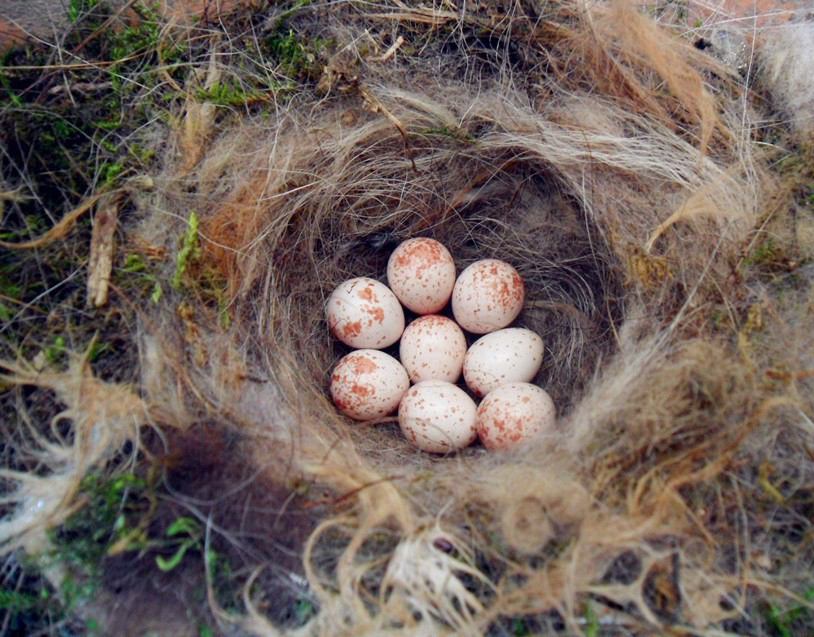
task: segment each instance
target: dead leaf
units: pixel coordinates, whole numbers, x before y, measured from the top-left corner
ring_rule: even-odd
[[[180,138],[180,146],[182,157],[182,169],[185,173],[198,163],[203,153],[205,143],[208,137],[215,118],[215,104],[207,101],[202,102],[197,99],[194,91],[189,91],[185,103]],[[218,85],[221,75],[217,62],[218,48],[213,44],[212,50],[203,86],[205,91],[210,91]]]
[[[115,195],[108,195],[100,200],[94,219],[89,258],[87,287],[87,304],[100,307],[107,303],[109,285],[112,269],[114,246],[114,238],[118,218],[120,198]]]

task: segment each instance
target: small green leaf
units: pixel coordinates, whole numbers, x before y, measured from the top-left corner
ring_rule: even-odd
[[[514,618],[512,621],[512,625],[511,630],[514,637],[526,637],[529,633],[524,621],[519,618]]]
[[[165,572],[170,571],[177,567],[183,558],[187,550],[195,544],[195,541],[190,539],[181,544],[174,555],[168,559],[165,559],[160,555],[155,558],[156,563],[159,569]]]
[[[777,607],[773,605],[769,605],[767,613],[767,618],[778,634],[782,637],[792,637],[787,627],[787,623],[783,615]]]
[[[583,632],[585,637],[595,637],[598,635],[600,626],[599,623],[598,618],[589,601],[586,601],[584,607],[583,615],[586,622]]]
[[[314,613],[314,607],[310,600],[303,598],[295,600],[294,609],[298,623],[302,624],[308,621]]]
[[[229,329],[231,322],[230,316],[226,307],[223,306],[219,308],[218,318],[219,316],[219,323],[223,329]]]
[[[128,254],[125,258],[122,270],[123,272],[134,273],[142,272],[146,268],[146,264],[140,256],[136,254]]]
[[[189,217],[187,229],[184,236],[182,246],[176,259],[176,269],[171,281],[171,286],[175,289],[180,289],[182,277],[189,263],[198,258],[199,252],[197,247],[198,231],[198,218],[193,210]]]
[[[104,162],[101,167],[100,171],[102,178],[102,187],[111,185],[124,170],[124,166],[120,163],[116,162],[111,163],[109,162]],[[115,152],[115,148],[111,149],[107,149],[111,152]]]
[[[52,345],[45,350],[45,354],[48,360],[51,364],[55,364],[60,356],[65,350],[65,346],[64,337],[60,335],[55,338]]]
[[[163,290],[159,282],[156,280],[154,284],[153,290],[150,297],[151,301],[155,304],[158,304],[163,294]]]
[[[191,536],[198,534],[199,529],[198,523],[193,518],[187,517],[179,517],[167,528],[166,535],[168,537],[172,537],[181,533],[185,533]]]

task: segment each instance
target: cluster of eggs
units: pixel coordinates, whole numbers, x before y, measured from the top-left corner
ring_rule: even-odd
[[[543,340],[529,329],[508,327],[521,311],[525,296],[524,283],[514,267],[495,258],[473,262],[458,277],[452,256],[442,244],[430,238],[414,238],[399,244],[387,263],[387,286],[371,278],[356,278],[341,283],[327,301],[326,314],[330,331],[342,342],[356,349],[341,359],[331,374],[330,393],[339,411],[359,421],[377,420],[398,409],[399,425],[406,438],[422,451],[444,453],[469,446],[478,436],[488,450],[513,449],[533,437],[552,430],[555,417],[554,403],[546,392],[531,382],[542,364]],[[479,406],[457,383],[462,373],[467,386],[476,397],[484,397]],[[399,360],[381,351],[399,341]],[[420,316],[406,327],[403,306]],[[439,314],[451,299],[453,320]],[[480,336],[468,349],[464,330]]]

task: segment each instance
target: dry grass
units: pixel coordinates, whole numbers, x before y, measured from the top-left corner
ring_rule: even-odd
[[[793,53],[767,44],[755,85],[623,1],[595,5],[568,1],[538,6],[509,2],[467,10],[408,8],[400,3],[313,5],[264,23],[273,35],[281,24],[306,42],[326,38],[331,44],[298,62],[299,76],[280,62],[245,69],[247,51],[230,30],[213,32],[168,121],[151,194],[139,197],[128,234],[156,254],[176,255],[192,210],[201,223],[188,262],[158,261],[156,277],[181,283],[157,303],[136,305],[140,400],[159,429],[177,430],[166,447],[193,445],[201,422],[238,442],[209,446],[203,478],[191,480],[212,504],[219,488],[242,496],[219,520],[241,515],[241,523],[206,527],[244,556],[246,585],[241,613],[225,611],[209,578],[208,599],[224,632],[236,626],[261,634],[608,634],[770,634],[788,628],[759,604],[800,604],[793,628],[811,624],[807,568],[811,564],[812,390],[810,247],[788,228],[810,212],[799,204],[810,173],[773,164],[783,151],[805,164],[810,121],[795,113],[793,133],[774,120],[788,107],[800,112],[811,102],[800,89]],[[546,344],[546,360],[536,380],[553,396],[561,416],[557,435],[513,454],[490,454],[478,446],[445,458],[418,453],[390,425],[364,426],[339,416],[326,394],[327,373],[344,351],[327,333],[323,301],[348,276],[381,276],[392,246],[413,236],[432,236],[448,246],[460,269],[478,258],[497,257],[513,263],[526,281],[527,304],[517,323],[540,333]],[[275,552],[254,540],[261,513],[249,500],[271,485],[283,495],[273,536],[297,554],[308,587],[298,593],[318,610],[302,627],[284,617],[269,590],[287,577],[275,572]],[[285,72],[301,81],[269,92],[258,107],[252,100],[218,109],[209,98],[217,87],[265,80],[274,87]],[[78,414],[73,426],[111,420],[64,397]],[[776,233],[783,255],[760,253],[768,232]],[[17,369],[9,383],[44,384]],[[294,526],[292,511],[306,519],[307,541]],[[204,509],[189,490],[177,500]],[[195,472],[195,462],[184,452],[185,471]],[[27,536],[10,532],[8,542],[23,543]]]

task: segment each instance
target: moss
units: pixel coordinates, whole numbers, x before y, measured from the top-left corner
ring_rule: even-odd
[[[269,51],[279,64],[283,73],[292,78],[302,81],[306,80],[315,81],[322,72],[322,58],[326,50],[333,45],[332,39],[311,39],[301,36],[290,29],[286,31],[283,30],[269,37],[267,44]]]
[[[54,549],[48,557],[68,566],[72,572],[64,584],[69,590],[65,598],[69,609],[78,598],[92,595],[99,583],[102,561],[114,546],[124,550],[137,550],[145,547],[147,540],[143,533],[133,532],[144,528],[155,507],[154,495],[150,491],[153,485],[132,473],[108,477],[96,471],[85,477],[80,487],[79,497],[86,503],[60,527],[51,533],[51,539]]]
[[[189,561],[196,564],[204,563],[204,528],[195,518],[181,515],[170,519],[159,515],[158,503],[162,488],[158,471],[148,471],[146,476],[131,474],[105,475],[100,472],[89,473],[80,486],[79,499],[85,503],[59,527],[50,533],[53,549],[41,559],[44,564],[57,563],[66,568],[66,574],[60,585],[60,596],[67,612],[89,600],[101,589],[109,562],[124,554],[133,554],[151,561],[156,573],[170,574]],[[231,563],[225,555],[210,549],[207,555],[210,577],[215,589],[216,596],[225,610],[239,611]],[[202,600],[206,596],[202,588]]]
[[[276,61],[281,72],[287,76],[297,81],[316,81],[322,73],[324,63],[335,43],[331,38],[323,38],[311,36],[292,27],[291,22],[299,10],[310,4],[310,0],[297,0],[290,8],[280,13],[274,23],[270,35],[266,38],[263,52]]]
[[[759,608],[767,621],[770,629],[769,634],[779,637],[791,637],[802,634],[811,627],[814,617],[814,613],[808,604],[801,603],[778,605],[775,601],[767,600],[760,604]],[[803,593],[802,598],[805,602],[814,602],[814,587],[809,586]]]
[[[163,295],[163,287],[155,272],[152,272],[149,265],[139,254],[124,254],[122,265],[115,269],[113,277],[116,283],[129,293],[134,293],[138,297],[146,296],[154,303],[158,303]]]
[[[781,249],[771,237],[756,246],[750,255],[744,261],[745,265],[770,266],[774,263],[778,262],[782,253]]]
[[[72,23],[76,23],[97,6],[99,0],[69,0],[67,10],[68,18]]]
[[[194,211],[191,211],[188,221],[188,225],[182,240],[180,249],[176,257],[176,264],[175,271],[171,280],[171,286],[176,289],[180,289],[183,279],[188,267],[194,261],[198,261],[200,254],[200,250],[198,244],[198,218]]]
[[[61,626],[64,635],[77,635],[84,634],[87,627],[85,622],[72,621],[68,619],[58,593],[40,573],[38,568],[29,560],[18,561],[13,558],[6,561],[4,572],[7,581],[13,585],[0,590],[0,623],[6,627],[5,635],[23,635],[48,634],[50,627]]]
[[[179,31],[164,30],[151,3],[137,2],[127,24],[115,14],[116,7],[107,1],[72,0],[68,8],[72,23],[61,44],[67,50],[76,51],[81,58],[99,61],[98,65],[69,64],[70,70],[53,69],[48,47],[31,44],[8,52],[0,58],[0,138],[7,157],[0,171],[0,190],[16,194],[3,200],[1,240],[18,243],[42,236],[63,216],[96,191],[118,187],[125,176],[147,172],[155,160],[154,130],[162,125],[160,115],[173,106],[161,105],[168,74],[183,83],[188,67],[175,64],[188,52]],[[6,356],[33,356],[42,351],[50,362],[62,361],[61,348],[86,345],[98,334],[92,362],[95,371],[107,378],[123,380],[135,370],[125,362],[134,356],[128,342],[127,315],[116,306],[90,311],[85,306],[85,269],[88,261],[92,223],[90,214],[80,218],[66,237],[33,250],[3,251],[0,255],[0,318],[3,322],[0,348]],[[134,272],[131,261],[114,272],[112,301],[118,291],[145,293],[156,302],[161,298],[163,287],[153,272]],[[132,207],[126,196],[121,201],[119,224],[126,224]],[[117,264],[126,261],[126,253],[113,253]]]

